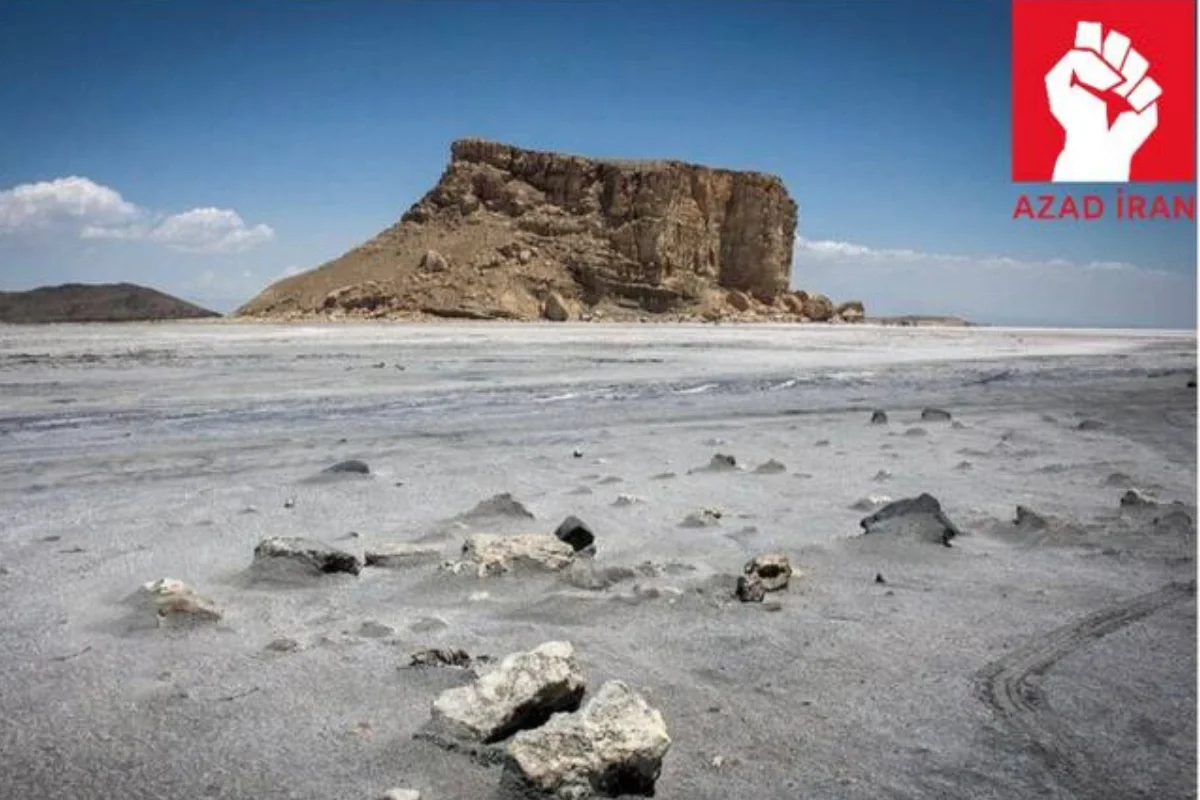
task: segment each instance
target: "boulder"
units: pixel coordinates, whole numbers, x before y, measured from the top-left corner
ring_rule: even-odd
[[[420,261],[420,269],[429,273],[436,273],[445,272],[449,267],[449,262],[442,254],[435,250],[426,250]]]
[[[149,604],[155,612],[159,623],[213,622],[221,620],[222,615],[213,601],[199,594],[189,585],[179,580],[170,578],[164,578],[144,584],[140,589],[140,594]]]
[[[804,300],[793,294],[784,294],[782,297],[782,303],[785,311],[796,316],[801,316],[804,312]]]
[[[1136,488],[1131,488],[1124,493],[1120,499],[1120,506],[1124,508],[1152,506],[1156,504],[1154,500]]]
[[[560,295],[552,291],[545,299],[542,310],[542,316],[549,321],[561,322],[568,321],[571,317],[571,313],[566,303]]]
[[[752,299],[743,291],[733,290],[726,293],[726,301],[730,307],[739,312],[747,312],[753,307]]]
[[[788,556],[781,554],[767,554],[755,557],[744,565],[743,573],[751,578],[760,582],[767,593],[781,590],[787,587],[793,572]]]
[[[471,656],[464,650],[456,648],[431,648],[414,653],[410,656],[409,667],[435,666],[454,667],[470,667],[472,662]]]
[[[391,543],[372,546],[364,552],[364,561],[366,566],[384,568],[403,568],[441,561],[442,553],[440,548],[414,543]]]
[[[863,304],[859,301],[846,301],[836,307],[835,315],[843,321],[848,322],[859,322],[863,320],[865,313]]]
[[[830,299],[824,295],[818,293],[809,295],[804,302],[804,315],[813,321],[820,322],[824,322],[830,320],[834,314],[834,306]]]
[[[554,534],[556,538],[570,545],[575,552],[593,550],[595,537],[589,527],[581,520],[574,516],[569,516],[558,526]]]
[[[510,654],[470,684],[445,690],[433,703],[431,726],[437,737],[486,744],[498,742],[519,731],[540,726],[555,713],[577,709],[584,693],[584,680],[572,646],[569,642],[554,641],[543,644],[528,652]]]
[[[464,559],[475,566],[479,575],[500,574],[523,568],[552,571],[561,570],[573,562],[576,551],[572,545],[551,535],[538,533],[529,533],[509,536],[490,534],[476,534],[467,538],[462,551]]]
[[[870,423],[873,424],[888,424],[888,417],[885,411],[877,409],[872,412]]]
[[[507,745],[502,785],[517,794],[559,798],[566,800],[637,795],[652,796],[671,742],[663,716],[623,681],[607,681],[578,714],[556,714],[542,727],[517,733]]]
[[[950,547],[950,540],[962,533],[945,515],[938,500],[928,493],[923,493],[917,497],[903,499],[892,502],[859,522],[865,534],[888,532],[902,532],[915,534],[920,538],[937,542]]]
[[[766,589],[761,580],[752,575],[743,575],[738,577],[737,583],[735,589],[735,596],[743,602],[763,602],[766,594]]]
[[[254,561],[257,566],[266,566],[275,562],[285,562],[290,565],[294,565],[314,574],[345,573],[358,575],[361,570],[362,564],[356,556],[316,540],[299,537],[270,537],[259,542],[254,551]]]
[[[921,420],[926,422],[943,421],[950,421],[952,417],[950,413],[944,410],[935,408],[924,408],[921,414]]]

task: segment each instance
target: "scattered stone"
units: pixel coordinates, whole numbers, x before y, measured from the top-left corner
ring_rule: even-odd
[[[876,533],[896,529],[914,532],[925,538],[950,546],[950,540],[957,536],[961,535],[961,531],[945,516],[938,500],[928,493],[922,493],[919,497],[903,499],[890,503],[871,515],[862,519],[860,524],[866,534]]]
[[[577,709],[584,693],[584,680],[571,643],[552,640],[530,651],[507,655],[497,666],[468,685],[445,690],[434,702],[432,708],[431,733],[437,738],[489,744],[504,740],[515,732],[540,726],[555,713]]]
[[[657,473],[656,475],[652,476],[652,479],[657,480],[663,480],[672,479],[678,476],[675,472],[668,472]]]
[[[284,502],[283,507],[286,509],[292,509],[295,505],[295,498],[287,498]]]
[[[1182,534],[1188,534],[1194,532],[1194,522],[1190,514],[1180,508],[1168,511],[1165,515],[1153,518],[1152,524],[1156,533],[1167,530]]]
[[[1013,522],[1017,526],[1029,529],[1040,530],[1047,526],[1047,520],[1039,514],[1022,505],[1017,505]]]
[[[881,469],[873,476],[872,480],[876,482],[883,482],[892,478],[892,473],[885,469]]]
[[[771,459],[757,466],[754,471],[757,474],[778,474],[786,472],[787,468],[784,464],[774,459]]]
[[[584,454],[583,450],[576,448],[573,452],[573,457],[578,459],[579,458],[583,458]]]
[[[705,508],[698,511],[688,514],[680,524],[681,527],[694,528],[712,527],[718,525],[723,513],[719,509],[711,508]]]
[[[1120,507],[1142,507],[1156,505],[1155,501],[1136,488],[1130,488],[1120,499]]]
[[[1097,431],[1102,429],[1106,426],[1098,420],[1086,419],[1076,425],[1076,429],[1080,431]]]
[[[148,599],[155,612],[160,625],[170,622],[217,622],[223,617],[211,600],[198,594],[193,588],[181,581],[170,578],[163,578],[144,584],[141,589],[142,596]]]
[[[534,514],[528,510],[525,506],[515,499],[511,493],[501,493],[481,502],[460,517],[466,519],[473,519],[495,517],[507,517],[529,519],[534,519]]]
[[[598,481],[598,485],[610,485],[623,482],[623,479],[617,476],[610,476],[605,477]]]
[[[265,649],[269,651],[282,653],[289,652],[293,652],[299,649],[300,644],[296,639],[288,637],[281,637],[271,641],[267,644]]]
[[[347,460],[333,465],[323,470],[324,474],[352,474],[367,475],[371,473],[369,467],[365,462],[358,460]]]
[[[358,575],[363,566],[357,557],[316,540],[298,537],[270,537],[259,542],[254,551],[254,561],[258,565],[280,560],[300,565],[317,574],[344,573]]]
[[[258,509],[254,506],[248,506],[244,508],[238,513],[243,514],[247,514],[258,513]]]
[[[575,550],[571,545],[552,535],[536,533],[508,536],[489,534],[475,534],[468,538],[463,547],[463,555],[467,562],[474,565],[479,576],[506,573],[522,567],[554,571],[563,569],[571,564],[575,556]]]
[[[873,411],[869,423],[879,425],[888,423],[888,417],[885,411],[877,409]]]
[[[558,527],[554,534],[556,538],[570,545],[575,552],[594,551],[595,536],[588,526],[580,519],[572,515],[567,517]]]
[[[964,471],[972,469],[973,466],[971,462],[967,460],[963,460],[956,465],[954,469],[960,471]]]
[[[905,430],[904,435],[911,437],[922,437],[927,436],[927,432],[924,428],[918,427],[911,427]]]
[[[752,579],[760,582],[767,593],[781,590],[787,587],[793,572],[788,556],[781,554],[768,554],[755,557],[744,565],[743,573]]]
[[[569,494],[578,496],[583,495],[590,495],[595,492],[589,487],[585,486],[579,486],[567,493]]]
[[[713,471],[728,471],[737,469],[736,458],[732,455],[717,453],[712,458],[706,469]]]
[[[612,506],[623,507],[644,503],[643,499],[637,496],[628,494],[620,494],[614,501]]]
[[[827,447],[831,444],[830,440],[826,439],[822,439],[815,442],[814,445],[816,447]]]
[[[944,410],[935,408],[924,408],[921,414],[921,420],[929,422],[934,421],[949,421],[953,418],[950,413]]]
[[[506,748],[507,755],[501,780],[502,788],[516,788],[515,794],[538,793],[563,800],[582,800],[593,797],[652,796],[671,742],[663,717],[623,681],[607,681],[578,714],[555,713],[540,729],[518,732]]]
[[[431,648],[414,653],[410,656],[409,667],[448,667],[465,668],[472,665],[472,657],[464,650],[456,648]]]
[[[875,510],[892,502],[891,497],[884,495],[869,495],[860,499],[849,506],[851,510],[866,511]]]
[[[953,429],[960,430],[965,429],[965,426],[961,421],[955,420],[950,424]]]
[[[365,551],[364,556],[365,565],[370,567],[387,568],[402,568],[437,562],[441,559],[442,553],[439,548],[415,543],[387,543],[373,546]]]
[[[1197,380],[1188,380],[1186,386],[1188,388],[1194,389],[1197,388]]]
[[[373,620],[369,620],[362,623],[358,631],[358,635],[369,638],[385,638],[396,633],[395,629],[390,626],[378,622]]]
[[[874,580],[875,584],[886,584],[887,582],[883,575],[881,573],[877,573]]]

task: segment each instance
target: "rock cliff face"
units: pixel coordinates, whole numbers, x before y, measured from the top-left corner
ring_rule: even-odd
[[[403,215],[400,222],[341,257],[307,273],[276,282],[237,312],[242,316],[403,316],[426,315],[472,318],[615,318],[646,313],[676,318],[757,314],[803,315],[807,298],[788,294],[797,213],[795,204],[778,177],[664,161],[650,162],[600,161],[476,140],[454,142],[451,161],[437,185]],[[815,316],[832,317],[835,311],[826,299]]]

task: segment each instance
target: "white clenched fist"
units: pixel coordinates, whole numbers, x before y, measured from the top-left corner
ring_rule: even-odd
[[[1158,126],[1158,100],[1162,93],[1160,86],[1147,75],[1150,63],[1132,46],[1128,37],[1112,29],[1103,37],[1102,24],[1094,22],[1078,22],[1074,47],[1047,73],[1045,80],[1051,111],[1066,133],[1065,144],[1057,159],[1053,174],[1053,182],[1123,182],[1129,179],[1132,158]],[[1125,100],[1131,108],[1120,113],[1110,127],[1107,104],[1102,96],[1110,91]]]

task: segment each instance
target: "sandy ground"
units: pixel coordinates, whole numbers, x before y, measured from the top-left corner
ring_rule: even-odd
[[[609,677],[627,680],[663,712],[674,740],[657,787],[659,798],[1175,798],[1196,796],[1195,525],[1163,522],[1169,508],[1121,509],[1117,500],[1130,485],[1196,515],[1196,337],[1161,333],[791,326],[317,325],[175,324],[0,328],[0,798],[182,798],[358,800],[395,786],[419,789],[425,799],[495,797],[498,772],[414,737],[438,691],[469,679],[461,669],[403,669],[411,652],[436,645],[496,656],[558,638],[574,643],[593,687]],[[567,513],[583,517],[598,534],[597,566],[659,564],[658,574],[591,591],[554,574],[481,578],[441,574],[432,566],[334,576],[287,588],[248,580],[253,546],[265,535],[311,535],[360,554],[370,543],[421,540],[442,544],[451,557],[468,531],[552,530]],[[867,495],[909,496],[933,492],[965,534],[948,548],[899,536],[861,536],[854,502]],[[191,631],[159,628],[126,600],[141,583],[166,576],[185,579],[224,608],[223,622]],[[752,554],[782,549],[803,571],[769,608],[730,599],[734,578]],[[512,492],[538,518],[455,525],[451,519],[495,493]],[[321,483],[305,480],[346,457],[366,460],[373,475]],[[687,513],[714,504],[725,512],[713,528],[679,527]],[[1019,503],[1052,521],[1038,532],[1009,524]],[[744,471],[696,473],[717,451],[735,455]],[[962,426],[918,420],[925,405],[946,408]],[[291,653],[266,649],[279,636],[300,643]],[[769,458],[787,465],[784,473],[754,473]],[[890,425],[868,425],[874,407],[888,410]],[[620,493],[645,501],[617,507]]]

